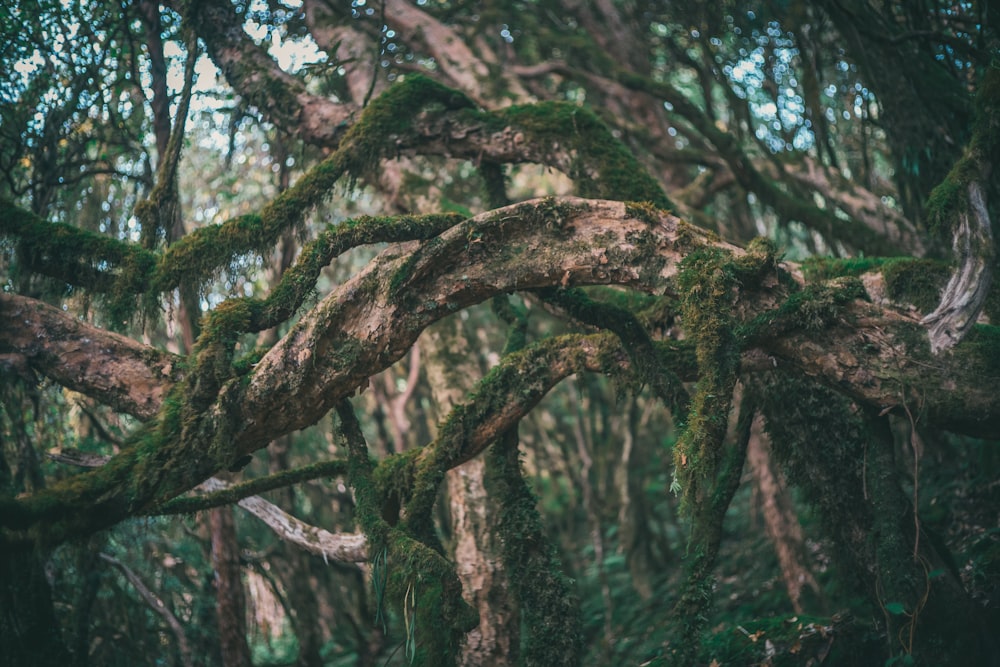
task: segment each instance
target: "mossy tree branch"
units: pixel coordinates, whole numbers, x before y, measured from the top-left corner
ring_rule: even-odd
[[[731,299],[741,320],[767,326],[754,315],[772,310],[776,326],[783,319],[775,337],[761,336],[753,345],[780,365],[794,366],[823,378],[864,403],[881,408],[921,403],[929,419],[964,432],[997,432],[1000,411],[996,394],[982,378],[1000,374],[996,360],[1000,339],[989,327],[945,357],[932,358],[924,340],[909,335],[918,324],[911,316],[856,300],[823,302],[820,295],[792,302],[786,310],[778,308],[796,287],[793,282],[748,277],[768,264],[755,255],[714,240],[665,212],[613,202],[567,198],[535,200],[489,212],[457,224],[426,241],[390,246],[365,269],[303,315],[294,328],[252,367],[238,371],[227,366],[224,350],[188,365],[189,380],[164,403],[159,419],[140,435],[138,442],[99,471],[78,476],[35,497],[5,502],[4,523],[17,532],[44,521],[57,537],[70,529],[91,530],[169,500],[278,436],[318,421],[334,403],[364,385],[369,377],[405,354],[424,327],[446,315],[512,290],[595,284],[618,284],[652,292],[677,294],[676,280],[682,260],[693,253],[717,252],[737,277],[721,295]],[[233,340],[252,318],[239,300],[219,310],[217,317],[232,315],[233,321],[205,329],[206,340]],[[496,414],[474,416],[456,431],[474,430],[490,442],[502,432],[504,415],[515,414],[501,406]],[[474,453],[464,445],[442,462],[457,462]],[[224,361],[213,380],[205,376],[209,362]],[[91,523],[69,520],[85,514]],[[757,268],[744,276],[737,267]],[[961,396],[953,390],[958,377]]]
[[[928,213],[932,226],[943,232],[950,230],[956,266],[942,294],[939,306],[922,320],[928,326],[931,349],[936,353],[952,347],[969,333],[984,305],[992,283],[996,253],[988,203],[988,193],[997,186],[991,179],[996,156],[1000,151],[1000,67],[992,66],[985,74],[977,95],[976,118],[972,136],[964,154],[941,184],[932,192],[928,204]]]

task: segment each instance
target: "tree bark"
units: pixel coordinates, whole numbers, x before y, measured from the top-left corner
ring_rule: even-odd
[[[779,470],[773,466],[764,429],[762,416],[758,413],[754,418],[747,450],[747,462],[754,479],[758,500],[766,531],[774,547],[791,604],[796,613],[801,614],[805,611],[802,601],[803,588],[807,586],[815,596],[820,596],[820,589],[812,573],[804,562],[805,546],[802,529]]]
[[[483,480],[484,462],[480,456],[450,470],[446,476],[454,560],[465,600],[479,611],[480,624],[465,636],[456,662],[460,667],[497,666],[516,663],[519,646],[519,618],[501,562],[499,537],[493,529],[498,519],[494,502],[486,493]],[[425,366],[435,402],[445,416],[455,407],[462,404],[482,373],[478,356],[469,344],[469,332],[465,331],[461,319],[456,317],[441,322],[429,329],[424,339],[428,341]]]
[[[245,592],[243,586],[233,510],[230,506],[209,510],[209,521],[211,533],[212,561],[215,578],[219,640],[224,667],[252,667],[246,632]]]

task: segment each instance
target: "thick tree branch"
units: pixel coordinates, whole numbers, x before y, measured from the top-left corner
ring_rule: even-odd
[[[91,530],[152,507],[191,488],[240,457],[262,447],[276,437],[316,422],[336,403],[368,384],[368,378],[402,357],[429,323],[476,303],[514,290],[612,283],[652,292],[674,293],[683,258],[694,253],[744,258],[746,251],[715,240],[668,213],[647,207],[606,201],[545,198],[491,211],[457,224],[430,240],[390,246],[366,268],[311,309],[245,376],[223,379],[214,401],[180,422],[181,413],[171,411],[133,447],[96,472],[91,485],[76,478],[67,486],[53,486],[37,502],[8,500],[3,522],[18,531],[44,518],[86,511],[92,503],[100,506],[78,530]],[[773,363],[793,365],[878,409],[917,404],[932,423],[967,433],[988,434],[1000,429],[1000,400],[987,379],[1000,373],[992,359],[1000,339],[989,327],[944,356],[932,357],[921,327],[913,318],[859,300],[861,283],[834,283],[797,292],[794,286],[772,276],[756,284],[733,284],[737,322],[745,322],[748,343],[773,356]],[[464,414],[442,461],[431,446],[421,457],[443,470],[470,458],[527,412],[560,376],[603,363],[624,371],[604,347],[585,354],[580,349],[519,367],[516,357],[508,362],[509,393],[481,388],[484,410]],[[683,282],[697,286],[700,279],[692,274]],[[221,307],[223,316],[240,311]],[[759,355],[743,363],[759,365]]]
[[[990,218],[982,186],[978,181],[971,181],[967,187],[967,203],[953,223],[953,251],[958,264],[941,295],[941,301],[935,310],[924,317],[923,322],[929,329],[931,348],[935,353],[952,347],[966,336],[975,323],[984,304],[993,282],[993,266],[995,251]]]
[[[15,355],[25,361],[30,368],[64,386],[92,397],[114,408],[143,420],[151,419],[159,411],[163,398],[180,376],[180,358],[125,337],[90,325],[40,301],[4,292],[0,297],[0,319],[5,323],[0,329],[0,353]]]

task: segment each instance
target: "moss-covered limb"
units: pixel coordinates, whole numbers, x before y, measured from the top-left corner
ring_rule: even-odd
[[[886,288],[886,294],[893,302],[913,305],[921,312],[929,312],[940,301],[940,294],[947,281],[949,273],[948,264],[940,260],[891,257],[887,258],[812,258],[803,262],[801,266],[804,277],[812,283],[846,277],[861,277],[867,273],[880,272]]]
[[[461,594],[461,583],[456,574],[454,566],[435,550],[409,536],[402,530],[395,528],[390,531],[386,559],[388,574],[385,591],[388,601],[402,610],[410,647],[410,664],[416,667],[447,667],[454,664],[458,655],[461,638],[480,623],[478,612],[464,601]]]
[[[344,133],[350,120],[359,111],[354,105],[336,103],[324,97],[314,96],[307,92],[304,81],[284,72],[267,52],[266,47],[255,43],[243,29],[243,17],[238,14],[236,6],[224,0],[201,0],[190,3],[190,14],[195,30],[207,45],[209,55],[235,90],[252,105],[261,111],[275,126],[292,135],[297,135],[307,142],[317,146],[336,147]]]
[[[564,575],[553,545],[536,509],[537,500],[522,476],[519,457],[517,428],[513,426],[487,452],[484,482],[487,492],[498,501],[500,508],[499,522],[496,528],[500,535],[504,566],[520,606],[523,627],[527,637],[523,642],[520,664],[526,667],[569,667],[579,665],[583,651],[579,603],[571,581]]]
[[[491,300],[491,307],[496,316],[508,325],[509,329],[502,356],[523,350],[527,343],[528,310],[523,303],[514,303],[505,295],[500,295]]]
[[[580,288],[564,289],[548,288],[537,292],[543,299],[565,310],[570,316],[587,324],[611,331],[618,335],[630,357],[635,375],[660,398],[677,418],[682,419],[688,410],[690,398],[680,379],[670,366],[665,364],[644,326],[632,312],[612,304],[593,300]]]
[[[930,229],[948,240],[952,237],[956,220],[969,206],[968,185],[974,181],[988,182],[992,175],[992,163],[1000,150],[1000,67],[994,65],[986,70],[980,83],[975,102],[975,118],[972,133],[963,155],[954,165],[946,177],[933,191],[927,200],[926,211]]]
[[[796,370],[818,379],[862,404],[902,412],[904,403],[920,405],[928,422],[939,428],[991,439],[1000,429],[1000,420],[993,386],[1000,381],[1000,328],[978,324],[963,342],[946,354],[931,355],[925,329],[912,317],[857,299],[837,304],[837,293],[824,289],[818,293],[823,299],[819,308],[806,307],[807,321],[827,323],[821,328],[781,327],[777,320],[772,324],[778,328],[773,336],[753,335],[752,345],[769,356],[772,365]]]
[[[260,211],[259,215],[247,215],[219,225],[199,229],[173,246],[164,254],[154,287],[160,292],[173,288],[183,280],[198,281],[206,279],[239,256],[272,248],[282,233],[301,223],[306,213],[328,196],[336,182],[345,176],[360,177],[371,171],[380,158],[395,150],[395,139],[412,125],[419,111],[430,106],[451,109],[467,107],[472,104],[460,94],[421,76],[413,75],[389,89],[370,104],[345,136],[340,148],[305,174]],[[398,230],[406,229],[408,223],[402,222]]]
[[[192,457],[190,452],[176,452],[177,448],[161,446],[165,442],[177,442],[181,436],[176,417],[177,413],[172,407],[167,409],[168,415],[146,425],[130,438],[130,444],[101,467],[72,477],[23,499],[4,501],[0,524],[10,541],[27,546],[36,541],[43,544],[58,543],[75,536],[84,535],[100,530],[142,510],[158,492],[176,494],[187,489],[187,477],[204,479],[214,472],[213,463],[204,457]],[[175,387],[164,403],[175,404],[175,395],[179,390]]]
[[[440,484],[447,470],[468,460],[479,453],[532,409],[551,388],[570,374],[587,370],[619,374],[630,372],[627,357],[615,336],[595,336],[565,335],[539,341],[519,352],[506,355],[479,383],[467,402],[454,407],[441,426],[436,440],[424,448],[413,463],[413,484],[411,494],[405,505],[406,527],[416,536],[430,539],[434,532],[432,510]]]
[[[249,331],[256,332],[275,326],[294,314],[308,295],[312,293],[321,270],[333,259],[349,249],[362,245],[386,242],[398,242],[412,240],[427,240],[461,221],[463,217],[454,214],[419,216],[400,216],[389,218],[364,217],[351,220],[329,227],[316,240],[304,246],[297,262],[285,273],[249,322]]]
[[[247,379],[243,398],[244,428],[238,439],[249,445],[316,421],[333,402],[406,353],[423,329],[448,314],[506,292],[557,284],[576,285],[612,282],[649,290],[663,285],[664,277],[673,274],[684,249],[705,240],[697,230],[688,230],[672,215],[658,210],[655,224],[628,215],[629,206],[618,202],[545,198],[478,215],[415,247],[391,247],[301,318],[291,332],[267,352]],[[284,410],[287,405],[302,406],[298,411]]]
[[[414,624],[415,653],[411,664],[431,667],[453,665],[460,637],[478,624],[478,614],[462,600],[461,585],[453,567],[438,552],[412,537],[400,527],[391,527],[382,516],[383,497],[378,491],[374,478],[374,467],[356,417],[348,401],[344,400],[335,406],[340,423],[340,433],[348,449],[348,473],[357,501],[355,516],[369,540],[369,554],[384,553],[382,567],[388,570],[372,574],[377,578],[384,577],[382,590],[390,603],[402,609],[408,625]]]
[[[984,187],[978,180],[972,180],[967,185],[968,196],[965,209],[957,215],[953,225],[953,249],[959,261],[941,295],[941,301],[935,310],[924,317],[923,323],[928,326],[931,349],[936,353],[951,348],[967,335],[976,321],[987,300],[993,279],[996,252]]]
[[[738,368],[742,342],[737,335],[736,298],[740,289],[752,289],[776,271],[776,249],[769,241],[757,240],[749,246],[745,255],[734,258],[720,248],[708,247],[694,251],[683,260],[677,282],[680,298],[682,322],[686,333],[694,339],[699,373],[697,389],[691,403],[686,426],[674,448],[675,488],[681,492],[682,506],[691,509],[704,495],[703,484],[711,484],[719,465]]]
[[[569,161],[556,166],[576,181],[578,194],[583,197],[613,199],[621,201],[645,201],[664,209],[675,208],[660,185],[593,112],[570,103],[560,102],[541,102],[528,105],[517,105],[493,112],[487,120],[499,129],[513,127],[525,134],[524,141],[537,146],[540,152],[551,151],[556,144],[563,153],[568,152]]]
[[[569,335],[556,337],[537,342],[518,352],[506,354],[478,385],[467,402],[454,408],[441,426],[437,439],[416,453],[398,456],[380,463],[376,476],[385,479],[382,468],[395,470],[393,478],[403,472],[402,479],[413,480],[408,489],[392,491],[405,507],[405,529],[423,541],[434,543],[432,512],[439,487],[447,470],[476,456],[532,409],[551,388],[570,374],[587,371],[634,378],[634,367],[619,338],[608,334],[587,335]],[[690,358],[692,350],[666,345],[659,352],[663,361],[687,356],[686,365],[689,371],[694,365]]]
[[[660,186],[624,146],[593,113],[572,104],[543,102],[473,115],[474,123],[487,122],[480,132],[464,126],[461,118],[450,118],[441,126],[408,137],[403,129],[391,130],[385,135],[398,139],[400,148],[409,147],[474,159],[486,158],[495,163],[537,161],[556,167],[578,180],[581,195],[651,202],[663,208],[674,208]],[[319,145],[332,145],[331,136],[337,134],[354,111],[346,106],[339,107],[307,95],[299,82],[280,71],[265,52],[232,27],[239,24],[233,9],[215,0],[201,0],[196,13],[199,34],[205,39],[212,57],[235,87],[243,92],[277,125]],[[416,99],[416,104],[401,103],[392,109],[392,116],[401,125],[411,121],[425,105]],[[449,91],[452,100],[470,108],[474,106],[461,92]],[[335,122],[317,123],[308,121],[310,116],[335,118]],[[455,109],[458,105],[446,102],[445,109]],[[417,79],[422,77],[408,75],[404,81]],[[493,144],[484,151],[483,141]],[[342,143],[348,143],[350,131]]]
[[[356,507],[355,515],[361,528],[368,537],[371,545],[371,553],[375,553],[386,546],[389,527],[382,517],[381,512],[382,501],[373,480],[374,465],[369,455],[368,448],[356,416],[348,400],[343,398],[335,407],[339,422],[338,433],[348,451],[348,462],[347,471],[350,482],[355,491]]]
[[[50,276],[72,286],[83,287],[95,293],[106,294],[113,302],[121,296],[131,297],[147,289],[157,260],[157,255],[134,244],[126,243],[98,233],[90,232],[68,224],[49,222],[17,206],[9,200],[0,199],[0,236],[17,242],[19,270],[23,273],[35,273]]]
[[[316,463],[235,484],[221,490],[196,496],[176,498],[151,510],[149,514],[156,515],[185,514],[235,503],[244,498],[299,483],[323,477],[332,477],[344,475],[347,471],[347,462],[343,460],[330,460]]]
[[[511,202],[507,194],[507,179],[505,174],[503,165],[493,161],[486,160],[480,163],[479,170],[483,180],[484,187],[486,194],[486,200],[490,208],[499,208],[509,205]]]
[[[789,295],[778,307],[761,313],[748,323],[739,326],[738,331],[745,345],[757,344],[768,338],[781,335],[796,330],[811,332],[817,332],[834,323],[846,312],[849,303],[868,297],[860,280],[850,277],[832,280],[826,283],[808,285],[802,289]]]
[[[0,234],[17,239],[25,269],[50,275],[71,284],[109,295],[112,321],[125,320],[135,306],[135,297],[142,293],[150,304],[157,296],[183,284],[198,287],[243,256],[271,249],[283,233],[301,224],[309,211],[329,195],[336,182],[346,175],[356,178],[369,172],[381,157],[395,149],[394,138],[411,126],[418,111],[429,106],[449,109],[466,108],[472,103],[459,94],[422,76],[411,76],[372,102],[344,138],[340,148],[309,171],[257,213],[244,215],[219,224],[200,228],[158,255],[132,244],[123,243],[65,225],[49,224],[5,201],[0,202]],[[383,236],[375,233],[376,221],[369,220],[347,230],[335,243],[343,251],[354,234],[355,243],[424,238],[437,226],[403,218]],[[293,275],[294,280],[302,280],[303,274]],[[372,241],[362,240],[367,232]]]
[[[775,457],[808,502],[818,510],[823,527],[831,537],[838,559],[842,561],[849,583],[860,586],[868,577],[868,560],[850,555],[849,548],[857,542],[856,536],[870,535],[873,518],[870,507],[865,503],[868,448],[865,425],[844,396],[821,385],[782,373],[765,376],[751,388],[757,395]]]
[[[751,424],[758,410],[748,394],[740,403],[738,420],[729,442],[723,446],[715,468],[707,484],[699,485],[702,495],[694,500],[691,515],[691,534],[689,540],[685,582],[671,613],[671,624],[674,630],[671,637],[670,664],[684,665],[695,664],[703,632],[707,623],[714,585],[713,571],[722,537],[724,517],[740,482],[751,431]]]
[[[965,152],[942,182],[932,192],[926,205],[930,227],[943,236],[950,236],[953,253],[957,264],[942,294],[939,306],[923,319],[929,329],[932,350],[936,352],[952,347],[967,335],[983,307],[993,280],[996,252],[988,202],[988,193],[997,189],[998,179],[993,169],[996,154],[1000,154],[1000,66],[994,65],[986,70],[977,93],[973,131]]]
[[[17,294],[0,294],[0,354],[13,355],[22,360],[33,370],[64,386],[91,396],[115,409],[132,415],[143,421],[151,419],[157,414],[168,391],[183,376],[184,366],[182,358],[88,324],[50,305]]]
[[[834,558],[846,582],[871,600],[872,608],[887,620],[887,654],[913,653],[917,664],[977,664],[994,656],[980,610],[971,605],[960,581],[949,571],[944,558],[925,535],[919,541],[919,551],[914,559],[915,536],[912,507],[901,488],[893,456],[894,446],[885,421],[875,410],[860,409],[840,394],[815,383],[786,375],[768,377],[756,388],[775,456],[809,503],[814,506],[834,548]]]

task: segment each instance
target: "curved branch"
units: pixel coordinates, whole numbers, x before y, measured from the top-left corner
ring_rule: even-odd
[[[367,540],[364,534],[354,533],[332,533],[324,529],[306,523],[289,514],[273,504],[258,496],[249,496],[238,501],[238,505],[265,523],[278,537],[326,560],[348,563],[364,562],[368,560]],[[224,491],[233,487],[218,478],[211,478],[200,485],[200,489],[210,492]]]
[[[931,349],[936,353],[954,346],[966,336],[976,321],[989,293],[993,278],[994,244],[989,214],[981,184],[977,180],[968,183],[967,206],[958,216],[953,229],[953,248],[958,264],[942,293],[940,302],[936,309],[921,320],[929,329]]]
[[[346,473],[347,462],[343,460],[329,460],[275,473],[267,476],[248,480],[237,484],[228,484],[210,493],[191,497],[179,497],[156,508],[149,514],[154,515],[184,514],[232,504],[250,496],[285,487],[298,483],[324,477],[340,476]]]
[[[656,293],[673,293],[682,258],[697,253],[743,258],[746,251],[715,240],[668,213],[645,207],[607,201],[545,198],[491,211],[452,227],[428,241],[390,246],[363,270],[316,305],[245,375],[220,377],[221,386],[205,406],[191,407],[191,418],[182,422],[175,405],[135,446],[114,457],[108,465],[23,500],[2,499],[1,520],[14,538],[38,522],[62,517],[61,531],[98,529],[183,493],[240,457],[262,447],[276,437],[316,422],[335,404],[367,385],[368,378],[402,357],[429,324],[463,308],[510,291],[560,285],[617,284]],[[732,284],[738,316],[756,333],[755,344],[776,362],[794,365],[868,404],[883,408],[918,404],[934,423],[967,433],[995,433],[1000,427],[1000,399],[989,380],[1000,374],[995,361],[1000,335],[987,327],[948,354],[932,357],[918,321],[890,309],[862,302],[859,280],[853,286],[837,283],[789,294],[796,287],[771,275],[754,284]],[[462,417],[446,454],[420,454],[444,468],[476,454],[534,405],[547,388],[538,374],[576,372],[590,355],[594,362],[619,363],[594,348],[592,355],[569,351],[562,362],[545,359],[526,366],[507,366],[510,394],[482,388],[485,411]],[[690,274],[684,283],[697,284],[700,278]]]

